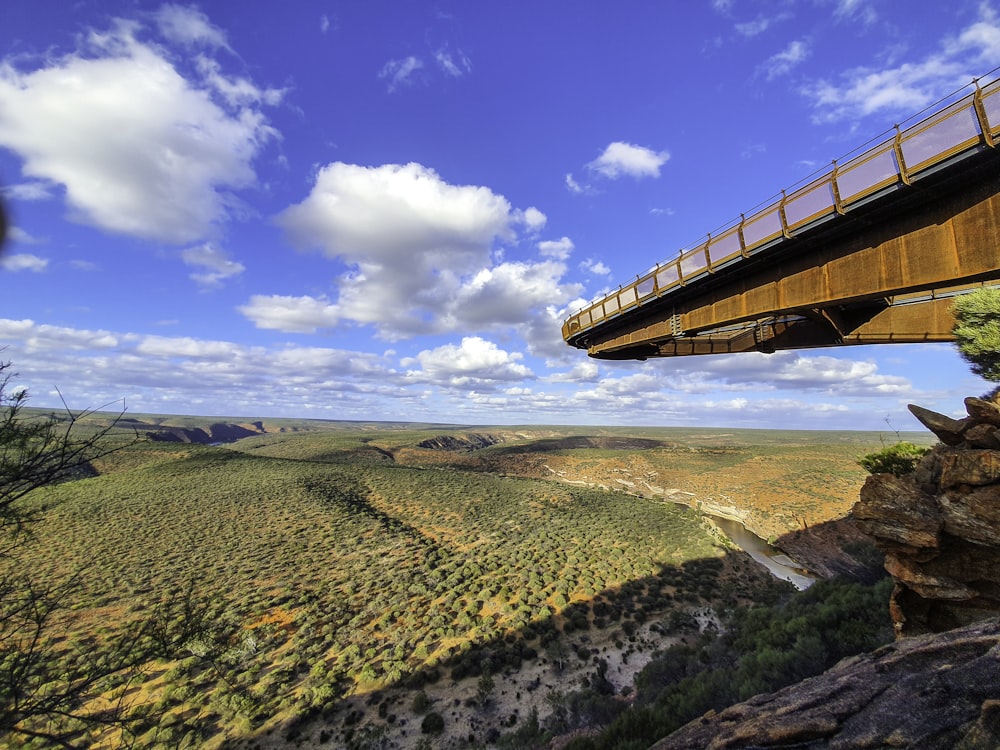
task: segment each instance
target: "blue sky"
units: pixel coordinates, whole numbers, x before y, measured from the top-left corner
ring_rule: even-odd
[[[165,4],[143,0],[10,0],[0,11],[0,182],[14,226],[0,264],[0,344],[38,406],[59,404],[56,387],[74,408],[98,407],[121,398],[133,412],[506,424],[668,425],[916,430],[907,402],[959,415],[964,397],[988,390],[949,345],[899,345],[610,363],[591,360],[561,340],[560,323],[589,300],[618,286],[1000,64],[1000,3],[980,0],[669,0],[637,2],[322,2]]]

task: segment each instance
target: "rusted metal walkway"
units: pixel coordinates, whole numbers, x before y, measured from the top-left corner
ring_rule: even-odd
[[[563,325],[564,340],[595,358],[624,359],[865,344],[951,341],[953,320],[950,309],[954,296],[1000,280],[1000,78],[947,105],[907,129],[896,128],[893,136],[814,180],[740,220],[573,315]]]

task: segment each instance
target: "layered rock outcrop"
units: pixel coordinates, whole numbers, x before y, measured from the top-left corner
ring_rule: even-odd
[[[827,672],[772,694],[764,694],[692,722],[654,745],[651,750],[744,750],[755,748],[814,750],[890,748],[910,748],[914,750],[997,750],[1000,740],[1000,621],[990,620],[945,633],[905,638],[868,654],[846,659]]]
[[[911,405],[913,414],[941,440],[917,465],[912,475],[874,474],[867,479],[852,513],[859,527],[876,539],[876,544],[886,555],[886,568],[897,583],[889,606],[898,636],[944,631],[1000,615],[1000,407],[990,401],[969,397],[966,401],[968,417],[958,420]]]

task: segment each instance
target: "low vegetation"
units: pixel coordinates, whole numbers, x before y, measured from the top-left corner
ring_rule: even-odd
[[[858,446],[877,437],[839,436],[826,452],[800,434],[764,435],[755,449],[752,435],[643,430],[579,442],[580,432],[540,429],[471,439],[455,431],[330,423],[256,435],[227,446],[131,440],[116,452],[95,458],[88,476],[33,491],[24,501],[37,519],[18,559],[48,581],[69,581],[51,635],[57,662],[67,671],[79,653],[106,654],[125,628],[197,593],[211,605],[212,628],[186,640],[178,658],[152,658],[111,697],[143,709],[132,726],[138,744],[184,747],[278,747],[306,741],[346,747],[509,747],[584,726],[646,720],[670,701],[654,675],[661,658],[685,662],[685,679],[731,684],[727,693],[696,687],[712,705],[825,665],[842,648],[810,633],[817,625],[796,608],[774,616],[798,628],[791,637],[749,605],[784,603],[793,590],[729,546],[695,509],[672,502],[662,489],[683,485],[690,498],[708,477],[735,493],[785,452],[795,453],[800,491],[787,517],[804,512],[824,466],[856,486]],[[869,633],[847,633],[845,621],[830,614],[831,625],[855,649],[873,641]],[[738,647],[759,657],[725,666],[723,655]],[[751,632],[774,635],[768,645],[748,641]],[[45,746],[22,734],[9,745]],[[640,473],[659,493],[635,489]],[[818,585],[805,595],[836,599]],[[180,625],[185,612],[172,609],[169,619]],[[712,669],[696,678],[695,661]],[[723,629],[714,640],[701,632]]]
[[[879,451],[867,454],[859,460],[860,465],[871,474],[886,473],[902,476],[913,472],[918,461],[929,451],[928,447],[916,445],[907,441],[900,441]]]
[[[694,644],[673,645],[647,665],[637,677],[634,703],[629,708],[612,708],[616,717],[595,735],[575,740],[566,745],[567,750],[647,750],[654,742],[709,711],[717,711],[758,694],[771,692],[818,674],[837,663],[843,657],[869,651],[892,640],[893,634],[887,603],[893,582],[886,576],[875,586],[843,581],[821,581],[777,606],[744,608],[734,612],[723,632],[708,631]]]

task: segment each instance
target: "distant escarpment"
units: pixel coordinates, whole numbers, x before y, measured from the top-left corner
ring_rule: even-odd
[[[581,435],[532,440],[531,444],[513,446],[509,449],[509,453],[542,453],[558,451],[588,449],[619,451],[642,451],[664,446],[664,441],[638,437],[620,436],[585,436]]]
[[[462,452],[482,449],[503,442],[503,437],[491,434],[471,433],[464,433],[451,435],[441,435],[426,439],[418,443],[418,447],[428,449]]]
[[[215,423],[205,427],[188,428],[162,425],[155,430],[146,431],[146,435],[151,441],[166,442],[180,442],[206,444],[228,443],[265,432],[262,424],[258,422],[247,425],[243,425],[228,423]]]
[[[990,401],[970,397],[965,402],[969,416],[959,421],[912,405],[913,414],[942,441],[921,460],[911,475],[875,474],[869,477],[852,512],[860,528],[874,537],[886,558],[886,568],[896,582],[891,602],[891,613],[898,636],[943,631],[1000,616],[1000,407]]]

